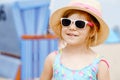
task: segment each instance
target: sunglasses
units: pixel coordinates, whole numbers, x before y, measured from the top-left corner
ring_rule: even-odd
[[[62,26],[66,26],[66,27],[71,25],[71,22],[72,24],[73,22],[76,27],[81,29],[86,27],[86,25],[90,25],[88,26],[93,27],[94,25],[94,24],[88,21],[77,19],[79,20],[72,20],[68,18],[61,18],[61,22]]]

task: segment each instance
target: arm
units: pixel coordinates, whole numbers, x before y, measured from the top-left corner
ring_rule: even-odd
[[[44,68],[42,73],[40,77],[40,80],[51,80],[52,78],[53,70],[52,65],[53,67],[53,62],[54,54],[52,53],[50,54],[49,54],[45,61]]]
[[[108,63],[104,60],[101,60],[98,67],[98,75],[97,73],[98,80],[110,80],[110,75]]]

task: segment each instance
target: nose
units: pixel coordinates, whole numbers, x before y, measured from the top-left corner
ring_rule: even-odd
[[[69,30],[76,30],[76,27],[73,21],[69,27]]]

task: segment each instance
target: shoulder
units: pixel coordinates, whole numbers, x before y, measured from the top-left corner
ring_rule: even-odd
[[[52,51],[54,52],[49,53],[49,55],[47,56],[45,61],[50,64],[53,64],[54,61],[57,53],[57,51]]]
[[[56,52],[53,52],[49,54],[46,58],[44,63],[44,67],[41,75],[40,80],[50,80],[52,77],[53,69],[53,65],[52,67],[53,61],[54,59],[56,54],[54,53]]]
[[[103,57],[100,59],[100,61],[98,67],[99,68],[103,67],[109,69],[109,63],[107,59]]]
[[[110,79],[109,66],[108,60],[104,58],[102,58],[99,63],[98,66],[98,77],[99,79],[97,80],[109,80]]]
[[[48,71],[52,71],[52,68],[54,60],[56,55],[55,52],[51,52],[53,53],[49,53],[49,54],[46,58],[44,62],[44,72]]]

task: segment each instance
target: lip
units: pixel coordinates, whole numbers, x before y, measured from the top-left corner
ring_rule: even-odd
[[[68,36],[74,36],[76,37],[79,36],[73,33],[67,33]]]

